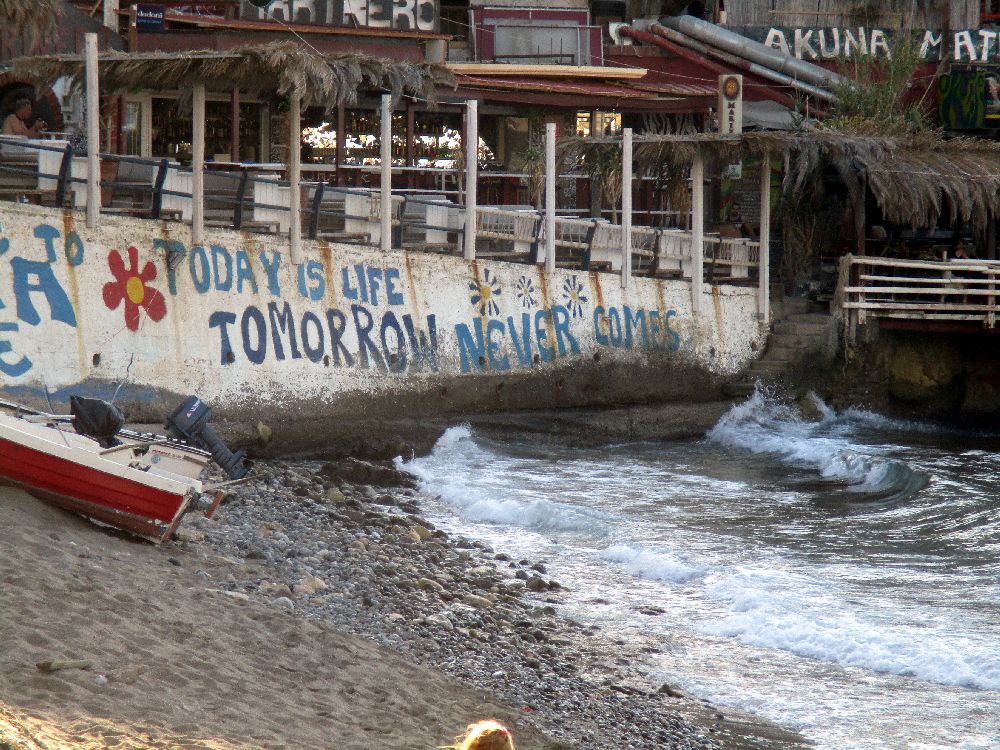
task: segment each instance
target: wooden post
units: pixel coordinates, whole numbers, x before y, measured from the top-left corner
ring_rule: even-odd
[[[192,245],[201,245],[204,241],[204,179],[205,157],[205,129],[206,123],[205,108],[206,96],[204,83],[195,83],[192,90],[192,110],[193,126],[192,149]]]
[[[702,153],[699,149],[694,156],[691,168],[692,192],[692,240],[691,244],[692,262],[692,312],[697,315],[700,311],[704,275],[703,270],[704,236],[704,162]]]
[[[100,183],[100,143],[99,116],[100,112],[98,70],[98,38],[96,33],[86,33],[85,38],[86,97],[86,123],[88,150],[87,167],[87,199],[86,226],[92,230],[98,226],[101,200]]]
[[[289,118],[289,139],[288,174],[290,185],[290,248],[291,260],[294,265],[301,265],[303,261],[302,248],[301,215],[300,211],[301,201],[301,94],[296,90],[290,97]]]
[[[341,167],[345,163],[346,155],[346,114],[344,104],[338,104],[336,114],[336,184],[340,186],[345,185],[345,176]]]
[[[405,162],[407,167],[415,167],[415,108],[413,100],[407,100],[406,109],[406,160]]]
[[[623,128],[622,135],[622,247],[621,274],[621,285],[623,289],[629,286],[631,275],[632,251],[632,214],[633,132],[631,128]]]
[[[114,32],[118,34],[118,20],[119,0],[103,0],[103,24]]]
[[[769,250],[771,222],[771,183],[770,154],[765,152],[762,157],[760,181],[760,216],[759,239],[758,294],[758,312],[761,321],[767,326],[770,321],[770,305]]]
[[[555,269],[555,225],[556,203],[556,160],[555,156],[556,144],[556,123],[546,123],[545,162],[545,270],[552,273]]]
[[[231,94],[231,146],[230,157],[233,162],[240,162],[241,142],[241,136],[240,132],[241,124],[241,99],[239,87],[233,87]]]
[[[464,237],[464,257],[468,260],[474,260],[476,252],[478,153],[478,101],[470,98],[467,102],[467,118],[464,147],[466,163],[466,211]]]
[[[381,100],[381,128],[380,181],[380,248],[384,253],[392,249],[392,123],[392,106],[391,95],[383,94]]]

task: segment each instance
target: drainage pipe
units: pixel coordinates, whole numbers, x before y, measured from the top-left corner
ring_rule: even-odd
[[[622,26],[619,31],[622,35],[643,43],[656,46],[662,49],[685,59],[720,75],[727,74],[731,71],[720,65],[704,58],[685,47],[670,41],[663,37],[628,26]],[[794,100],[789,95],[778,92],[768,87],[763,87],[759,90],[761,95],[786,107],[794,106]]]
[[[682,16],[668,16],[661,19],[662,25],[680,32],[695,39],[794,78],[822,87],[850,83],[838,74],[814,64],[803,61],[733,32],[689,15]]]
[[[682,33],[658,24],[651,24],[649,28],[652,33],[678,45],[682,45],[707,56],[712,56],[745,71],[782,85],[791,87],[807,95],[829,102],[835,102],[836,98],[831,92],[827,90],[766,67],[698,41]]]

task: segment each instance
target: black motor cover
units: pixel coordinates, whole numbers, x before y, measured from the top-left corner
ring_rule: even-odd
[[[70,397],[70,409],[73,417],[72,424],[76,433],[95,439],[104,448],[114,447],[121,443],[115,437],[125,424],[125,418],[121,410],[114,405],[104,400],[75,396]]]

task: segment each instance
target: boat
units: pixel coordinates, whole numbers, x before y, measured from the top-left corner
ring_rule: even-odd
[[[0,482],[21,488],[35,497],[95,521],[158,543],[171,539],[186,512],[197,507],[212,515],[225,493],[224,487],[245,477],[249,469],[242,452],[231,453],[212,432],[210,446],[195,445],[173,436],[134,432],[123,427],[124,419],[113,405],[94,399],[72,398],[70,416],[48,414],[0,400]],[[206,485],[199,479],[215,453],[225,460],[230,481]],[[212,412],[193,396],[178,409],[167,425],[168,432],[176,433],[176,416],[190,413],[207,421]],[[198,405],[197,414],[189,409],[192,399]],[[200,437],[194,431],[186,432],[184,438]]]

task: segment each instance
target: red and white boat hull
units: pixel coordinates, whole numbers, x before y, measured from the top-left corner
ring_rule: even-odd
[[[35,424],[0,414],[0,481],[19,486],[39,498],[92,519],[158,542],[170,537],[190,502],[202,488],[199,481],[177,476],[163,476],[140,468],[138,461],[124,462],[133,457],[131,450],[105,454],[94,441],[51,427]]]

